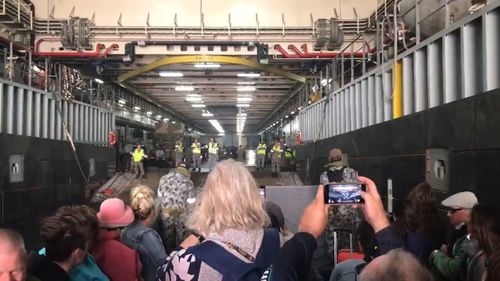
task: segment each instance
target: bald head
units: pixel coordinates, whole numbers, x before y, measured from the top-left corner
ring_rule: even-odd
[[[25,278],[25,257],[26,253],[25,249],[24,242],[20,234],[12,230],[8,229],[0,229],[0,281],[23,281]]]
[[[397,249],[391,251],[385,255],[377,257],[364,268],[360,276],[360,281],[387,281],[391,280],[408,281],[432,281],[433,279],[431,273],[421,265],[419,261],[412,255],[401,249]]]
[[[334,148],[329,151],[329,157],[330,161],[341,161],[343,157],[342,151],[341,150],[337,148]]]

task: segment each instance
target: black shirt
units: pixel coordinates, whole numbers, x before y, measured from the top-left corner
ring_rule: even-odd
[[[33,253],[28,257],[27,264],[27,268],[28,274],[39,279],[41,281],[70,281],[69,274],[65,271],[58,265],[45,256],[38,255],[37,253]]]

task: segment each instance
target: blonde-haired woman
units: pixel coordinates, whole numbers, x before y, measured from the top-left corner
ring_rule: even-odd
[[[264,229],[269,225],[269,220],[261,200],[257,183],[251,174],[242,163],[229,159],[219,163],[208,176],[195,208],[188,218],[187,227],[198,234],[189,236],[181,245],[179,249],[171,253],[166,263],[158,272],[160,280],[176,281],[181,280],[259,280],[279,250],[280,241],[278,232],[274,229]]]
[[[122,231],[121,236],[122,242],[129,247],[138,251],[143,268],[143,277],[145,281],[154,281],[158,267],[163,264],[166,257],[166,253],[160,237],[158,233],[150,227],[156,218],[155,192],[149,187],[144,185],[140,185],[132,188],[130,195],[130,205],[133,211],[135,219],[134,223],[128,226]]]

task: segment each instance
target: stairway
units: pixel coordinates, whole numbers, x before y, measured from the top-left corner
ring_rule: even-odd
[[[134,177],[133,173],[117,173],[112,177],[94,193],[90,202],[95,203],[101,202],[107,199],[112,198],[118,197],[124,188],[128,186]]]

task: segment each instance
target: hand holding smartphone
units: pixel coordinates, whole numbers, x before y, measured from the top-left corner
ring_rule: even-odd
[[[333,204],[337,205],[344,204],[363,204],[364,200],[361,196],[361,191],[366,191],[366,185],[359,183],[329,183],[324,185],[324,204]]]

